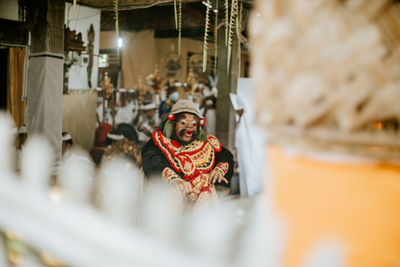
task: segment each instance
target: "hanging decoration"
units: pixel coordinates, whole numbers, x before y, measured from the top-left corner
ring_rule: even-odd
[[[73,0],[73,17],[75,17],[75,9],[76,11],[77,0]]]
[[[236,21],[236,31],[238,42],[238,77],[242,76],[241,75],[241,41],[242,23],[243,9],[243,5],[244,4],[240,3],[238,14]]]
[[[235,19],[237,15],[238,4],[238,0],[232,0],[231,7],[230,17],[229,28],[228,46],[227,65],[227,73],[229,73],[230,66],[230,62],[232,50],[233,28],[235,25]]]
[[[210,0],[207,0],[207,2],[206,6],[207,6],[206,10],[205,29],[204,37],[203,52],[203,70],[201,71],[205,72],[206,71],[207,63],[207,59],[208,41],[207,43],[209,29],[210,25],[210,6],[211,8]]]
[[[229,0],[225,0],[224,4],[225,12],[225,44],[227,47],[228,43],[228,39],[229,23]]]
[[[118,0],[114,0],[114,14],[115,24],[115,28],[117,39],[118,41],[119,37],[119,27],[118,10]],[[117,55],[119,58],[119,49],[117,49]]]
[[[176,29],[178,29],[178,25],[177,10],[177,5],[176,0],[174,0],[174,11],[175,23]]]
[[[178,53],[180,57],[181,55],[181,41],[182,25],[182,0],[179,0],[179,22],[178,26],[179,30],[178,43]]]
[[[217,66],[218,54],[218,11],[219,13],[218,6],[218,1],[220,0],[216,0],[215,13],[214,38],[215,38],[214,45],[214,68],[213,73],[214,71],[214,76],[216,77]]]

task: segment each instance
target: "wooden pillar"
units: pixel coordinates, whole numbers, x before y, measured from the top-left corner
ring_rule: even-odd
[[[238,69],[237,46],[238,44],[236,34],[233,35],[233,40],[231,58],[229,70],[227,71],[228,66],[227,65],[228,48],[225,44],[225,28],[223,25],[218,32],[218,60],[217,71],[218,81],[217,86],[218,90],[217,109],[217,136],[222,144],[224,146],[233,152],[235,143],[235,113],[231,103],[229,93],[236,93],[238,74]],[[224,1],[220,1],[218,6],[223,7]],[[224,13],[224,10],[220,8],[220,13]],[[220,17],[220,21],[222,21],[222,17]]]
[[[31,43],[28,74],[27,101],[26,121],[27,125],[27,131],[29,136],[37,134],[46,137],[54,149],[58,161],[61,157],[62,109],[63,72],[64,52],[64,30],[65,2],[62,0],[45,0],[43,1],[37,1],[39,9],[39,13],[37,17],[37,21],[31,33]]]

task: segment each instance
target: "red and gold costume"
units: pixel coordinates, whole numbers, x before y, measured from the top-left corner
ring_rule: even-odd
[[[143,168],[146,176],[161,174],[163,180],[172,184],[182,179],[191,183],[193,187],[201,191],[198,194],[192,193],[186,197],[186,201],[197,206],[203,206],[218,198],[217,197],[214,185],[209,183],[209,174],[214,170],[219,171],[225,178],[230,179],[233,173],[233,159],[232,154],[222,146],[215,136],[208,135],[207,140],[203,141],[196,140],[186,145],[181,145],[177,142],[163,135],[161,131],[154,131],[152,138],[146,145],[142,151],[142,156]]]

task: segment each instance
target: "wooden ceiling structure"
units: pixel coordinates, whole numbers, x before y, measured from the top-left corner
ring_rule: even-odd
[[[119,11],[120,10],[127,10],[134,9],[147,8],[155,6],[166,5],[170,5],[174,3],[174,1],[172,0],[118,0]],[[77,0],[77,3],[80,4],[92,7],[99,8],[103,10],[113,10],[114,8],[114,1],[112,0]],[[182,0],[182,3],[201,2],[200,0]]]
[[[147,29],[154,29],[156,38],[169,38],[178,37],[178,32],[175,27],[174,10],[174,0],[118,0],[119,18],[119,29],[123,31],[139,31]],[[203,41],[205,20],[206,7],[201,0],[182,0],[182,37],[186,37]],[[114,0],[76,0],[78,4],[101,9],[101,31],[115,31],[114,8]],[[246,0],[244,4],[244,25],[242,25],[243,35],[247,37],[246,30],[247,18],[251,8],[251,3]],[[220,11],[219,16],[222,22],[224,13]],[[213,42],[213,32],[210,32],[211,42]],[[211,28],[215,27],[211,24]],[[66,1],[71,2],[71,0]]]

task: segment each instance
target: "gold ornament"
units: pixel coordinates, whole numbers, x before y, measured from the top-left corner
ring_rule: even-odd
[[[161,73],[160,75],[159,65],[157,64],[155,65],[155,69],[154,76],[155,74],[154,86],[154,90],[156,94],[159,94],[161,92],[162,84]]]
[[[113,85],[110,81],[110,78],[108,76],[108,72],[105,72],[104,77],[102,83],[102,87],[104,95],[105,93],[105,97],[106,99],[110,98],[114,90],[114,86]]]
[[[138,100],[142,101],[143,100],[146,93],[146,91],[143,85],[142,77],[143,76],[139,75],[138,80]]]
[[[193,94],[194,92],[195,87],[196,83],[196,79],[193,71],[193,68],[190,68],[187,77],[186,81],[187,85],[188,91]]]

